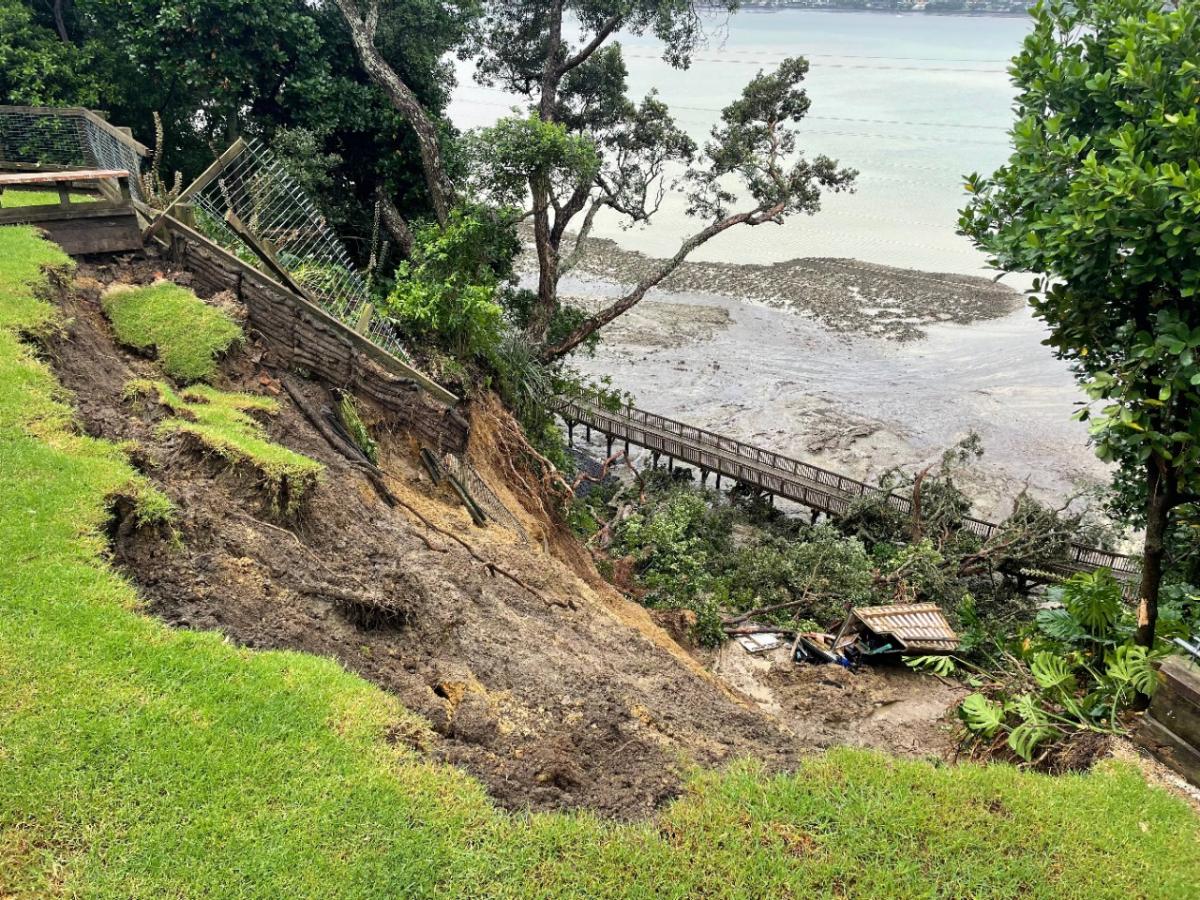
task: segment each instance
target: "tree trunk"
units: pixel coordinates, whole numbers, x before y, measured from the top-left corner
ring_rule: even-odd
[[[544,343],[557,303],[557,250],[552,243],[549,197],[552,187],[544,174],[531,179],[534,210],[534,239],[538,262],[539,274],[537,300],[526,328],[526,335],[533,344]]]
[[[396,243],[401,256],[406,259],[411,256],[414,243],[414,239],[410,228],[392,200],[385,193],[381,187],[377,195],[381,206],[381,216],[384,225]]]
[[[52,11],[57,33],[63,43],[72,44],[70,36],[66,26],[64,8],[66,0],[55,0],[52,4]]]
[[[1161,462],[1152,459],[1147,465],[1147,482],[1148,494],[1142,571],[1139,592],[1138,623],[1136,641],[1139,645],[1149,648],[1153,645],[1157,615],[1157,604],[1163,571],[1165,536],[1172,504],[1169,475],[1160,470]]]
[[[1173,474],[1162,459],[1152,458],[1146,465],[1147,480],[1146,530],[1145,534],[1135,643],[1150,650],[1154,643],[1165,550],[1165,538],[1171,510],[1175,504]],[[1145,709],[1150,698],[1139,694],[1134,708]]]
[[[377,0],[368,0],[366,17],[362,15],[355,0],[337,0],[361,63],[370,77],[387,96],[393,107],[407,119],[416,134],[432,205],[439,224],[445,226],[455,199],[454,189],[444,171],[436,127],[418,98],[380,54],[373,41],[378,18]]]

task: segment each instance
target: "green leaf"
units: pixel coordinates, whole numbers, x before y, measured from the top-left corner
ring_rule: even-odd
[[[959,710],[959,714],[968,729],[974,733],[987,738],[993,737],[1003,724],[1005,714],[1004,707],[1000,704],[990,700],[981,693],[973,693],[964,699]]]
[[[1039,745],[1061,733],[1058,729],[1053,726],[1024,722],[1012,730],[1007,741],[1008,746],[1019,756],[1026,761],[1032,761],[1035,750]]]
[[[1038,685],[1044,690],[1061,689],[1069,693],[1075,686],[1075,678],[1070,664],[1062,657],[1048,651],[1039,651],[1035,655],[1031,665],[1031,672]]]
[[[1126,645],[1117,648],[1109,658],[1106,673],[1108,677],[1118,683],[1130,685],[1139,692],[1148,696],[1153,694],[1158,684],[1157,674],[1152,664],[1153,659],[1144,647],[1133,645]]]
[[[1088,637],[1088,633],[1065,608],[1039,610],[1035,621],[1039,629],[1049,637],[1058,642],[1070,644],[1084,640]]]
[[[915,657],[905,657],[904,661],[907,666],[916,670],[925,671],[944,677],[952,676],[958,669],[953,657],[941,655],[927,655]]]

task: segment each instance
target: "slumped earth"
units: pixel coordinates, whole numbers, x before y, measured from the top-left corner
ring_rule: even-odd
[[[105,282],[145,282],[158,275],[161,263],[80,267],[80,296],[68,301],[69,331],[54,345],[55,372],[75,396],[82,424],[93,436],[138,442],[144,471],[178,508],[177,533],[137,527],[130,514],[112,525],[113,557],[155,615],[177,628],[219,631],[246,648],[299,650],[331,657],[391,693],[434,725],[435,743],[422,748],[479,776],[497,801],[511,808],[583,807],[621,818],[643,817],[677,794],[691,766],[719,766],[752,755],[775,769],[793,768],[802,753],[835,745],[874,747],[916,757],[953,758],[957,741],[946,715],[962,691],[908,671],[819,674],[747,659],[722,682],[660,629],[648,613],[603,582],[575,543],[527,511],[504,487],[491,437],[499,412],[478,404],[473,412],[472,460],[522,522],[531,544],[497,526],[477,530],[446,487],[434,488],[405,439],[383,435],[381,464],[390,474],[388,488],[439,526],[450,529],[544,595],[550,602],[488,573],[462,549],[382,502],[365,478],[333,451],[281,389],[279,378],[290,377],[314,406],[333,404],[324,388],[282,374],[264,347],[251,343],[225,357],[217,388],[275,395],[280,413],[262,419],[272,440],[322,463],[326,472],[295,522],[278,518],[255,479],[181,436],[157,433],[166,411],[146,398],[129,399],[128,383],[156,376],[157,364],[117,345],[97,299]],[[402,622],[364,629],[342,603],[349,592],[401,603]],[[884,724],[877,718],[884,707],[899,713]],[[917,705],[905,705],[914,691],[925,698]]]

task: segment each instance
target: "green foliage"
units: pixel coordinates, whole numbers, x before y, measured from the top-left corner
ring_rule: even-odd
[[[712,140],[705,147],[703,165],[689,169],[689,213],[713,220],[724,218],[737,195],[728,187],[727,178],[736,174],[754,201],[756,210],[778,221],[786,214],[813,214],[820,210],[821,189],[836,192],[850,190],[858,173],[854,169],[838,168],[837,162],[821,154],[811,160],[796,155],[797,133],[785,123],[800,123],[811,105],[806,93],[800,86],[809,70],[808,61],[800,56],[784,59],[771,73],[760,73],[744,87],[741,96],[723,109],[720,124],[712,129]]]
[[[916,670],[930,672],[941,677],[949,677],[958,671],[957,663],[951,655],[938,655],[936,656],[920,656],[904,658],[905,665]]]
[[[495,125],[475,132],[468,139],[467,148],[474,191],[502,207],[519,207],[525,204],[531,180],[540,179],[551,183],[587,184],[599,169],[599,159],[593,142],[585,136],[571,133],[560,123],[543,121],[537,114],[523,117],[511,116],[500,119]]]
[[[154,350],[166,374],[181,383],[211,380],[216,374],[216,359],[243,337],[241,328],[223,311],[201,300],[191,290],[169,282],[158,282],[146,287],[120,286],[109,289],[102,297],[102,305],[120,342],[143,351]]]
[[[126,396],[152,395],[178,417],[164,420],[158,427],[159,434],[181,433],[190,436],[231,463],[250,466],[262,475],[269,489],[273,504],[284,514],[294,513],[315,487],[324,468],[320,463],[268,439],[264,427],[248,413],[272,414],[278,410],[278,403],[272,398],[258,395],[220,392],[206,385],[197,385],[178,392],[164,382],[135,381],[126,386]]]
[[[372,464],[378,464],[378,445],[371,435],[369,430],[362,420],[353,396],[346,391],[340,394],[337,410],[339,420],[353,441],[355,445]]]
[[[428,198],[417,145],[409,126],[362,69],[336,4],[285,0],[73,0],[61,3],[31,3],[3,0],[0,4],[0,99],[1,103],[76,105],[102,109],[115,124],[130,126],[143,143],[153,144],[153,112],[163,115],[166,138],[162,170],[181,171],[189,181],[239,134],[265,139],[279,152],[290,172],[317,192],[318,203],[360,262],[367,258],[373,200],[380,187],[411,220],[429,215]],[[454,79],[445,55],[459,45],[477,12],[476,0],[408,0],[381,4],[376,44],[436,120],[448,102]],[[67,41],[57,35],[53,9],[62,10]]]
[[[1003,705],[990,700],[981,694],[975,693],[965,698],[959,708],[959,712],[969,729],[973,732],[984,737],[991,738],[1004,724],[1005,712]]]
[[[1147,569],[1157,582],[1161,534],[1169,527],[1171,509],[1200,493],[1200,306],[1194,300],[1200,285],[1200,183],[1197,61],[1200,57],[1200,20],[1195,2],[1165,5],[1157,0],[1109,0],[1073,5],[1056,0],[1035,7],[1034,26],[1011,68],[1017,91],[1014,151],[1007,164],[988,178],[973,175],[966,186],[972,197],[961,218],[961,229],[990,254],[997,268],[1036,274],[1031,306],[1050,328],[1047,343],[1074,367],[1076,375],[1100,409],[1084,408],[1098,456],[1120,466],[1120,480],[1147,515]]]
[[[19,105],[80,105],[91,107],[99,104],[101,95],[92,65],[92,51],[65,44],[52,29],[40,21],[32,4],[14,0],[0,0],[0,96],[4,103]]]
[[[1165,654],[1129,643],[1133,633],[1132,615],[1122,602],[1120,584],[1105,570],[1075,575],[1049,593],[1063,606],[1038,612],[1036,630],[1019,643],[1001,682],[997,701],[976,693],[964,700],[959,712],[968,730],[983,739],[992,739],[999,730],[1007,732],[1006,745],[1021,758],[1030,762],[1038,749],[1080,730],[1120,732],[1120,715],[1133,701],[1137,692],[1150,696],[1157,685],[1153,662]]]
[[[496,299],[500,278],[509,275],[514,250],[510,231],[499,227],[486,210],[454,210],[446,227],[428,226],[416,230],[412,258],[397,269],[395,287],[383,305],[384,312],[398,320],[404,328],[454,353],[464,360],[494,351],[502,340],[503,312]]]
[[[1193,814],[1179,800],[1148,786],[1131,766],[1108,765],[1084,777],[1050,778],[996,766],[938,766],[846,750],[807,757],[786,777],[748,763],[694,775],[682,797],[642,823],[611,823],[584,812],[512,816],[491,804],[477,781],[408,747],[426,741],[428,725],[332,660],[291,652],[261,652],[235,646],[215,632],[173,628],[139,613],[136,592],[104,559],[108,499],[140,480],[116,447],[78,434],[52,374],[12,332],[39,328],[54,311],[32,295],[42,265],[62,265],[62,253],[27,229],[0,229],[0,570],[0,714],[5,739],[0,761],[0,885],[15,897],[80,896],[476,897],[654,895],[668,885],[679,896],[821,893],[832,883],[854,884],[864,897],[927,897],[932,882],[975,893],[1089,896],[1184,896],[1200,878]]]

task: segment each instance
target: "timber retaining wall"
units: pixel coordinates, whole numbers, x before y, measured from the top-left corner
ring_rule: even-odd
[[[389,424],[410,432],[424,445],[446,452],[465,452],[470,424],[446,399],[454,396],[403,364],[342,323],[177,220],[168,219],[163,223],[169,259],[193,275],[193,286],[201,295],[229,292],[246,306],[249,322],[283,365],[310,373],[373,403],[390,417]]]

